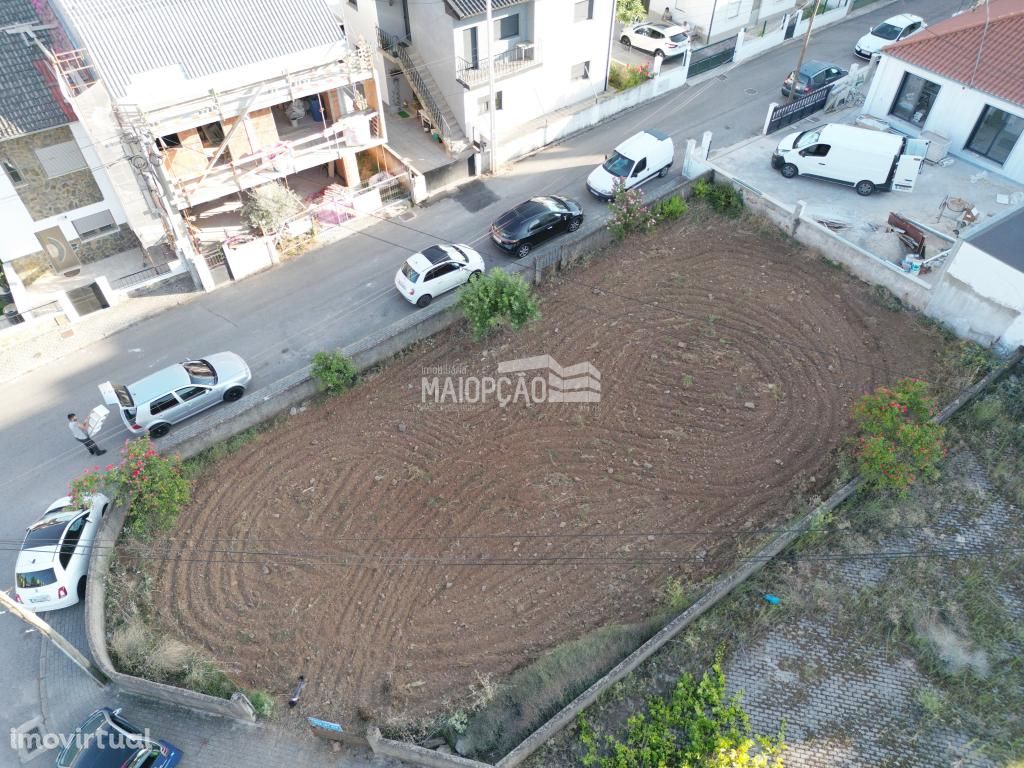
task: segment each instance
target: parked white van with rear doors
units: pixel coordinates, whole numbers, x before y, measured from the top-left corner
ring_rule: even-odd
[[[599,199],[610,200],[614,197],[614,183],[621,179],[627,189],[638,186],[656,177],[664,177],[673,163],[674,155],[674,145],[671,137],[661,131],[648,129],[633,136],[620,144],[606,160],[604,164],[595,169],[589,176],[586,183],[587,189]]]
[[[792,133],[783,138],[772,157],[771,163],[786,179],[801,175],[853,186],[859,195],[870,195],[877,189],[881,190],[912,191],[927,150],[929,141],[841,124],[828,124],[805,131]]]

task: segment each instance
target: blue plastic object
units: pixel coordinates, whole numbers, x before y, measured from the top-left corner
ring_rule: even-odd
[[[770,604],[775,605],[779,604],[781,602],[779,597],[771,594],[765,594],[763,597],[764,600]]]

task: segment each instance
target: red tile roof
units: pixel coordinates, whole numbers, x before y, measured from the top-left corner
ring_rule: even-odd
[[[1024,106],[1024,0],[991,0],[987,4],[940,22],[905,40],[884,48],[884,53],[1018,105]]]

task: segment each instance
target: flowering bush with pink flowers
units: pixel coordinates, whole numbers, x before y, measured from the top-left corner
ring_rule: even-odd
[[[860,472],[874,487],[891,489],[902,495],[920,477],[936,479],[939,474],[937,466],[947,452],[943,445],[944,427],[931,421],[936,411],[935,400],[927,395],[927,383],[917,379],[903,379],[893,388],[882,387],[862,398],[855,408],[854,414],[859,430],[856,452]]]
[[[119,464],[108,464],[104,470],[97,466],[72,481],[70,493],[74,502],[80,503],[84,496],[106,489],[118,500],[128,501],[129,507],[125,523],[132,533],[145,537],[172,526],[179,512],[190,500],[190,484],[183,472],[180,456],[161,456],[151,446],[150,439],[146,436],[134,441],[127,442],[121,452],[122,457]]]

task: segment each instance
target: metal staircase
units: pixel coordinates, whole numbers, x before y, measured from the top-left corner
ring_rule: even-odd
[[[458,154],[468,146],[469,142],[450,107],[440,94],[440,90],[426,66],[412,47],[408,38],[400,38],[377,27],[377,35],[378,45],[384,54],[401,67],[423,109],[427,114],[443,143],[451,154]]]

